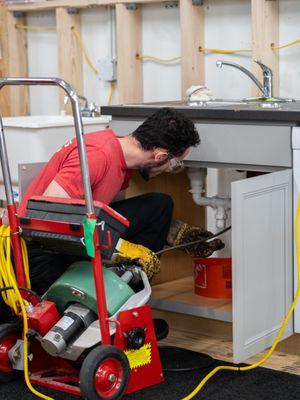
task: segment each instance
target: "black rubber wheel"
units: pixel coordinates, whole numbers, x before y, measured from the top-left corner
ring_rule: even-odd
[[[88,354],[83,363],[80,372],[80,387],[82,396],[89,400],[116,400],[121,398],[127,387],[130,375],[130,369],[128,359],[122,350],[112,345],[100,345],[96,347]]]
[[[156,340],[159,341],[164,339],[168,336],[169,330],[169,326],[167,322],[163,319],[159,318],[154,318],[153,321],[154,329],[156,337]]]
[[[4,383],[18,379],[20,376],[20,371],[13,370],[8,354],[9,350],[16,344],[17,339],[21,337],[22,329],[21,325],[19,320],[16,322],[6,323],[0,325],[0,383]]]

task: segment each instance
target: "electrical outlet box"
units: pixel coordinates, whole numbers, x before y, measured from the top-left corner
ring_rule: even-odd
[[[103,80],[104,81],[115,81],[117,78],[117,60],[106,57],[107,58],[102,58],[97,61],[98,65],[99,75],[99,79]]]

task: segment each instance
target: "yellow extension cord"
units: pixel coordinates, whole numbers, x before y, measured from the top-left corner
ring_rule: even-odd
[[[273,343],[269,350],[261,360],[251,365],[243,367],[223,366],[219,366],[214,369],[204,377],[195,389],[188,395],[180,400],[187,400],[191,399],[201,390],[208,380],[214,376],[217,372],[222,370],[239,371],[248,371],[254,369],[258,367],[268,360],[274,351],[280,339],[296,305],[299,299],[300,295],[300,243],[299,236],[300,214],[300,199],[298,200],[297,209],[295,223],[295,237],[296,251],[297,273],[297,278],[298,282],[297,287],[297,291],[294,299],[277,334]]]
[[[141,56],[137,55],[136,58],[136,59],[144,61],[151,61],[161,63],[166,63],[179,61],[181,58],[180,56],[171,58],[160,58],[148,55]]]
[[[229,50],[224,49],[212,48],[207,48],[199,47],[199,52],[203,53],[207,53],[226,54],[234,54],[239,53],[252,52],[252,49],[227,49]]]
[[[37,391],[31,384],[28,373],[28,343],[27,334],[28,328],[27,313],[25,307],[28,302],[22,298],[17,283],[16,278],[11,260],[11,242],[10,227],[1,224],[0,229],[0,288],[12,286],[13,290],[1,293],[6,304],[14,311],[16,315],[21,311],[23,320],[23,333],[24,367],[24,376],[27,386],[31,392],[37,396],[46,400],[55,400]],[[23,239],[21,239],[22,252],[24,265],[24,270],[26,278],[27,287],[30,288],[29,269],[27,251],[26,245]]]

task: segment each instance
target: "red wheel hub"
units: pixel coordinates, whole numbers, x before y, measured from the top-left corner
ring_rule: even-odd
[[[18,337],[13,335],[2,339],[0,343],[0,371],[5,372],[10,372],[14,369],[12,369],[12,365],[10,360],[8,354],[11,348],[15,345],[17,338]]]
[[[96,372],[94,380],[95,388],[97,392],[100,396],[109,398],[114,395],[118,391],[123,380],[123,369],[121,363],[117,360],[112,358],[108,358],[100,363]]]

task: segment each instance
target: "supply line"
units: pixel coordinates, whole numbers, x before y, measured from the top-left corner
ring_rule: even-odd
[[[204,239],[201,239],[187,243],[166,248],[155,253],[157,255],[159,255],[168,251],[174,250],[176,249],[188,247],[192,245],[206,242],[217,237],[231,229],[231,226],[228,227]]]
[[[97,76],[99,74],[98,70],[95,68],[90,59],[88,56],[83,43],[82,38],[78,30],[73,26],[72,25],[71,30],[74,34],[77,40],[83,55],[87,63],[92,70]],[[55,27],[45,26],[34,26],[17,24],[15,26],[16,29],[30,30],[45,31],[55,31],[56,29]]]
[[[99,72],[92,62],[88,56],[81,36],[77,29],[73,26],[72,25],[71,29],[75,36],[77,40],[83,55],[89,67],[91,68],[95,75],[99,76]],[[115,87],[115,83],[116,82],[112,81],[110,83],[110,88],[108,104],[111,104]]]
[[[110,83],[110,90],[109,94],[108,103],[110,105],[112,104],[113,96],[115,89],[115,83],[116,82],[112,81]]]
[[[15,28],[17,29],[26,30],[46,31],[55,31],[56,29],[55,27],[45,26],[33,26],[27,25],[15,24]]]
[[[276,47],[274,43],[271,44],[272,51],[273,49],[274,51],[282,49],[287,48],[300,43],[300,39],[296,40],[295,40],[288,43],[287,44]]]
[[[300,241],[299,237],[300,219],[300,199],[299,197],[297,208],[295,224],[295,235],[296,251],[297,273],[297,278],[298,282],[297,291],[294,299],[289,309],[279,330],[271,347],[262,359],[255,363],[254,364],[243,367],[223,366],[219,366],[215,368],[208,374],[204,377],[196,388],[188,395],[180,400],[189,400],[193,398],[201,390],[208,380],[214,376],[218,372],[222,370],[238,371],[239,372],[248,371],[257,368],[268,360],[276,348],[281,337],[300,297]]]
[[[144,61],[152,61],[161,63],[165,63],[178,61],[182,58],[179,56],[180,57],[166,58],[160,58],[152,56],[147,55],[143,56],[136,55],[136,59]]]
[[[24,376],[27,386],[31,392],[37,396],[46,400],[55,400],[37,391],[31,384],[28,371],[28,340],[27,336],[28,328],[27,312],[25,307],[29,303],[20,295],[20,290],[25,290],[36,295],[30,288],[29,271],[28,256],[26,246],[24,239],[21,239],[22,252],[27,288],[18,288],[16,278],[11,259],[11,249],[12,245],[10,236],[10,227],[5,225],[0,225],[0,285],[3,298],[6,304],[8,304],[17,316],[21,310],[23,322],[23,347],[24,355],[23,359],[24,371]]]
[[[94,74],[98,76],[99,72],[92,62],[88,55],[86,50],[80,33],[76,28],[77,27],[71,26],[71,30],[75,37],[77,41],[84,58],[87,64],[94,73]],[[15,27],[17,29],[29,30],[44,31],[55,31],[56,29],[55,27],[45,26],[35,26],[16,24]],[[110,82],[110,88],[108,104],[111,104],[113,96],[115,89],[115,82]]]
[[[90,68],[93,70],[94,74],[98,76],[99,72],[94,66],[86,52],[84,44],[81,36],[78,30],[73,26],[72,25],[71,30],[72,32],[75,36],[77,40],[85,60]]]
[[[225,50],[227,49],[209,48],[204,48],[200,46],[198,50],[201,52],[205,53],[205,52],[209,53],[226,54],[231,54],[248,52],[252,52],[254,50],[250,49],[233,49]]]

